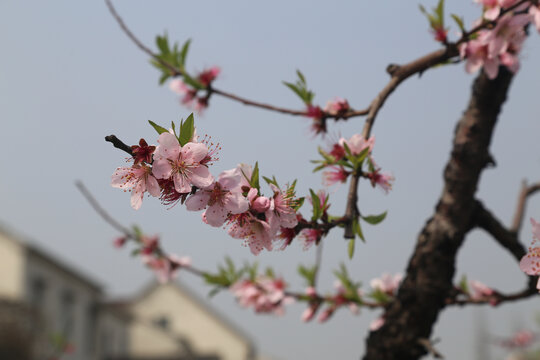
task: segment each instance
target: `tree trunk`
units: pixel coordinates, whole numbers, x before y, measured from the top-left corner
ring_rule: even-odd
[[[427,353],[427,349],[419,343],[419,339],[429,339],[434,325],[440,312],[445,306],[445,300],[452,290],[456,256],[466,234],[473,225],[475,194],[482,170],[492,162],[488,149],[496,122],[513,76],[501,66],[498,78],[490,81],[483,72],[475,79],[470,100],[467,109],[457,124],[451,155],[444,172],[444,187],[433,216],[429,219],[419,235],[416,247],[408,265],[406,276],[395,300],[388,306],[384,315],[385,323],[379,330],[369,333],[364,360],[410,360],[419,358]]]

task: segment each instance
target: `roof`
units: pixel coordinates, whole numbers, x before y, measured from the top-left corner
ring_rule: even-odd
[[[214,318],[218,322],[222,324],[226,328],[239,337],[245,340],[249,347],[251,352],[254,353],[255,349],[255,343],[252,338],[215,309],[208,305],[208,301],[198,295],[193,291],[184,285],[177,281],[172,281],[164,285],[173,285],[173,287],[191,300],[194,305],[199,307],[205,312]],[[131,298],[126,298],[116,301],[110,301],[117,306],[129,306],[144,299],[158,288],[163,285],[155,280],[153,280],[137,294]]]
[[[0,234],[4,235],[7,238],[21,245],[31,254],[38,257],[62,272],[66,273],[71,276],[84,283],[96,291],[101,293],[103,288],[102,284],[82,272],[74,265],[69,264],[67,261],[61,259],[57,256],[52,254],[27,237],[15,232],[6,225],[0,222]]]

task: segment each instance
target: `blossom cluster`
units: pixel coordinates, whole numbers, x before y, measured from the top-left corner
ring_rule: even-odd
[[[187,268],[191,266],[191,260],[188,256],[180,257],[174,254],[164,254],[159,243],[159,235],[149,236],[141,234],[139,230],[135,228],[135,234],[132,238],[138,246],[134,251],[133,254],[140,255],[142,262],[149,268],[153,270],[157,278],[160,283],[167,283],[175,277],[180,268]],[[121,248],[126,244],[129,239],[126,235],[115,239],[113,243],[116,248]]]
[[[272,313],[276,315],[283,315],[285,310],[285,305],[294,303],[294,298],[285,293],[286,284],[283,279],[266,276],[262,276],[252,280],[245,279],[237,282],[231,286],[229,290],[233,293],[240,305],[247,308],[252,306],[256,313]]]
[[[526,37],[524,28],[532,22],[540,32],[540,8],[531,2],[525,2],[511,11],[506,10],[519,4],[520,0],[474,0],[483,6],[483,17],[474,22],[474,27],[490,21],[495,21],[495,26],[482,29],[475,33],[468,41],[461,44],[459,49],[461,57],[466,60],[465,68],[467,72],[472,73],[483,67],[486,74],[492,80],[498,75],[499,66],[504,66],[514,73],[519,70],[519,55]]]
[[[180,78],[173,79],[169,84],[170,90],[182,96],[180,100],[181,104],[186,106],[200,113],[208,106],[209,92],[202,96],[199,95],[199,90],[208,88],[221,72],[221,68],[214,66],[199,73],[196,77],[196,82],[190,81],[184,81]]]
[[[324,161],[317,161],[314,163],[320,163],[316,170],[326,169],[323,173],[323,183],[328,186],[346,182],[348,177],[355,171],[359,173],[370,181],[373,187],[378,187],[387,193],[391,190],[394,178],[391,174],[381,172],[381,168],[377,166],[371,154],[376,140],[373,136],[366,140],[361,134],[354,134],[350,139],[340,138],[337,142],[333,143],[328,151],[319,149],[320,154],[324,157]],[[367,163],[367,170],[363,172],[362,167],[364,163]]]
[[[209,171],[209,166],[217,159],[216,154],[219,147],[210,143],[206,137],[201,141],[196,137],[192,117],[181,126],[180,135],[176,136],[174,129],[168,131],[152,123],[159,133],[158,146],[150,146],[142,138],[138,146],[132,146],[133,162],[132,167],[120,167],[112,174],[111,186],[131,192],[131,204],[134,209],[140,209],[145,192],[154,197],[159,197],[164,204],[173,205],[179,202],[184,203],[189,211],[203,211],[201,220],[214,227],[226,227],[230,236],[237,239],[243,239],[253,254],[257,255],[264,249],[269,251],[273,249],[275,241],[281,241],[287,237],[295,236],[296,232],[292,231],[301,217],[297,212],[299,201],[295,197],[294,184],[282,191],[274,180],[268,183],[274,195],[267,197],[260,193],[258,165],[253,170],[251,166],[242,164],[233,169],[224,171],[215,179]]]

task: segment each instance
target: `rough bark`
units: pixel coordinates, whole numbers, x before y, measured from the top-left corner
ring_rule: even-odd
[[[395,300],[387,308],[385,314],[385,324],[377,331],[371,332],[367,340],[365,360],[402,360],[417,359],[427,353],[426,347],[420,344],[421,339],[429,339],[438,316],[445,306],[445,299],[452,290],[456,256],[466,234],[474,224],[475,195],[481,172],[492,161],[488,149],[496,122],[512,79],[512,74],[502,68],[496,80],[490,80],[482,73],[475,79],[470,100],[467,108],[457,125],[454,136],[452,151],[444,172],[444,187],[433,216],[427,221],[418,238],[414,252],[409,262],[405,278]]]

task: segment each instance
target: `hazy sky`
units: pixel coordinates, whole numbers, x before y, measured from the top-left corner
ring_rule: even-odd
[[[128,195],[110,187],[110,177],[116,167],[125,164],[125,155],[102,140],[112,132],[131,145],[143,137],[155,143],[157,136],[146,120],[167,124],[190,113],[167,88],[158,86],[159,72],[150,66],[148,57],[129,41],[109,14],[103,1],[0,1],[0,98],[2,169],[0,180],[0,221],[90,274],[116,296],[131,295],[152,279],[152,274],[126,251],[113,250],[110,242],[117,234],[95,214],[75,188],[74,181],[80,178],[108,211],[125,224],[138,223],[148,234],[159,233],[168,251],[191,256],[196,267],[212,270],[227,254],[239,262],[256,260],[240,242],[200,222],[200,213],[189,213],[181,206],[168,210],[154,199],[146,198],[140,211],[131,210]],[[172,40],[193,39],[187,68],[194,72],[218,64],[223,70],[215,86],[253,99],[300,109],[301,103],[280,81],[294,81],[297,67],[303,71],[319,105],[336,96],[346,97],[354,108],[365,108],[389,78],[384,70],[388,64],[405,62],[437,48],[415,2],[394,1],[221,1],[115,1],[121,16],[145,44],[153,46],[154,36],[167,31]],[[340,230],[325,238],[321,290],[333,290],[332,270],[343,260],[354,277],[365,284],[383,272],[399,272],[404,270],[420,229],[432,212],[442,188],[442,171],[450,149],[454,126],[466,105],[472,79],[460,64],[429,71],[404,83],[382,109],[373,132],[377,139],[373,155],[379,164],[397,177],[394,189],[388,196],[361,183],[359,208],[367,214],[390,210],[387,219],[377,227],[364,227],[367,244],[358,243],[354,259],[349,262]],[[212,169],[214,175],[239,163],[259,162],[262,175],[275,175],[283,183],[297,178],[299,194],[321,187],[321,173],[313,174],[309,160],[317,158],[317,145],[327,146],[328,141],[310,137],[308,120],[250,108],[215,96],[204,115],[195,117],[199,134],[209,134],[222,144],[221,159]],[[539,37],[535,32],[524,46],[522,69],[513,84],[491,146],[498,167],[484,171],[478,196],[505,223],[511,220],[521,179],[540,180],[540,150],[537,99],[540,77],[536,64],[540,61]],[[379,312],[364,311],[357,317],[342,309],[325,325],[301,323],[302,304],[288,307],[285,317],[261,316],[237,306],[229,293],[222,293],[209,302],[254,338],[260,350],[281,359],[355,359],[362,353],[368,324]],[[512,257],[480,231],[473,231],[459,254],[457,277],[465,274],[503,291],[519,290],[526,280]],[[474,358],[475,327],[479,316],[478,309],[445,309],[432,334],[441,340],[437,347],[449,359]],[[506,334],[521,326],[533,326],[532,317],[538,307],[536,299],[481,310],[492,334]],[[295,270],[299,263],[312,264],[315,250],[303,251],[298,243],[283,252],[266,252],[255,258],[263,265],[271,265],[298,291],[304,287]],[[471,1],[446,1],[450,12],[462,14],[469,25],[480,12]],[[330,133],[349,136],[362,130],[362,118],[330,125]],[[333,190],[331,214],[343,214],[345,186]],[[181,280],[203,296],[210,290],[199,279],[181,273]],[[540,199],[534,198],[528,208],[528,216],[540,217]],[[523,242],[530,243],[530,225],[524,224]],[[424,5],[431,7],[436,1],[424,0]]]

